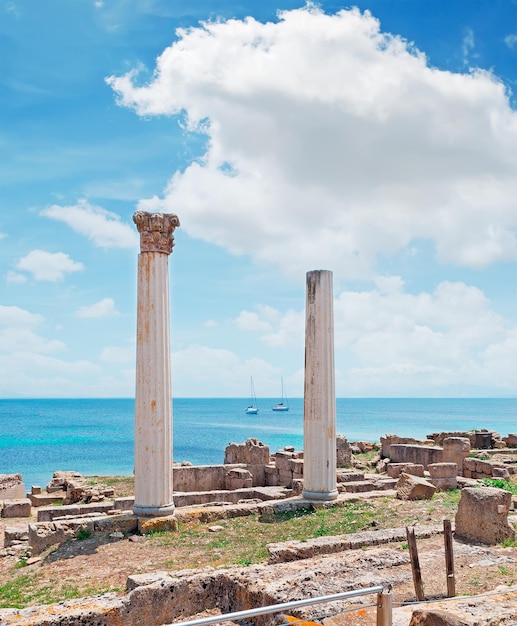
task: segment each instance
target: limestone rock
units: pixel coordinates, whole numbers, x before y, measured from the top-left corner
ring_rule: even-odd
[[[338,468],[343,467],[350,467],[352,463],[352,453],[350,445],[345,435],[337,434],[336,437],[336,462]]]
[[[9,499],[17,499],[25,497],[25,487],[22,480],[22,476],[19,472],[15,474],[0,474],[0,500]]]
[[[25,498],[10,500],[3,500],[3,507],[1,513],[1,517],[7,518],[30,517],[31,513],[31,503],[29,499]]]
[[[251,488],[253,483],[253,477],[250,471],[243,468],[233,468],[228,471],[226,475],[225,482],[226,489],[231,490],[247,488]]]
[[[429,481],[436,486],[438,491],[445,491],[455,489],[458,487],[457,476],[457,465],[455,462],[430,464],[428,467],[430,477]]]
[[[402,473],[396,486],[397,492],[397,498],[404,500],[414,500],[431,499],[436,491],[436,487],[431,483],[423,478],[405,473]]]
[[[413,612],[409,626],[472,626],[470,622],[463,621],[446,611],[433,609],[418,609]]]
[[[494,545],[508,538],[515,539],[515,531],[508,521],[508,512],[511,506],[512,494],[501,489],[486,487],[481,488],[464,488],[461,492],[461,497],[455,519],[455,535],[458,539],[490,545]]]
[[[399,478],[402,472],[409,474],[417,476],[424,477],[424,467],[422,464],[406,463],[399,463],[389,462],[387,466],[387,473],[389,477],[394,478]]]
[[[471,442],[469,437],[446,437],[443,442],[443,462],[454,463],[456,464],[456,474],[462,476],[463,474],[463,468],[464,460],[469,457],[471,449]]]
[[[507,437],[503,438],[503,439],[508,447],[517,447],[517,433],[509,433]]]
[[[66,491],[66,484],[68,480],[83,480],[83,476],[79,473],[74,471],[60,471],[62,470],[54,472],[52,480],[47,484],[46,489],[47,492],[50,493],[57,491]]]
[[[164,531],[177,531],[179,527],[178,520],[173,514],[172,516],[158,517],[145,520],[141,518],[139,520],[139,532],[146,534],[153,532]]]
[[[9,547],[19,542],[28,542],[28,529],[21,529],[7,526],[4,530],[4,547]]]
[[[241,463],[253,465],[265,465],[269,463],[270,459],[270,448],[254,438],[250,438],[243,444],[230,443],[225,450],[224,464],[239,464]]]
[[[37,555],[44,551],[48,547],[52,545],[64,543],[68,537],[67,536],[64,527],[59,523],[49,522],[45,523],[29,524],[29,545],[31,546],[33,555]]]

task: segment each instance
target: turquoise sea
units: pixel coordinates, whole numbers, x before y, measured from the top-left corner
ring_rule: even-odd
[[[0,473],[21,472],[27,489],[33,484],[45,487],[55,470],[75,470],[87,475],[96,474],[130,475],[133,471],[134,399],[18,399],[0,401]],[[231,442],[242,442],[253,436],[269,446],[273,452],[288,445],[303,448],[303,399],[290,399],[289,413],[274,413],[270,407],[279,399],[259,399],[259,414],[245,415],[246,399],[174,399],[173,403],[174,436],[173,451],[174,460],[179,462],[187,460],[195,464],[215,464],[224,462],[224,448]],[[349,441],[364,440],[376,441],[386,433],[422,438],[433,432],[489,428],[503,435],[517,431],[517,399],[421,399],[348,399],[337,399],[337,432],[346,435]]]

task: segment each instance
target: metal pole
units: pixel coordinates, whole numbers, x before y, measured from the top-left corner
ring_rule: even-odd
[[[202,626],[223,621],[236,621],[267,614],[291,609],[334,601],[357,596],[383,592],[383,585],[372,587],[334,594],[331,595],[294,601],[247,610],[220,615],[212,616],[205,618],[183,622],[172,623],[164,626]]]

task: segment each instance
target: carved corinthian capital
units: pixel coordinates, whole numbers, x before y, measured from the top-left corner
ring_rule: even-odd
[[[144,211],[136,211],[133,216],[133,220],[140,234],[140,246],[141,252],[158,252],[167,254],[171,254],[174,243],[173,233],[176,227],[181,226],[178,217],[174,214],[152,213]]]

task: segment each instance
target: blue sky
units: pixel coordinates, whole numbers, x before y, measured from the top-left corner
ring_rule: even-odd
[[[137,208],[178,213],[181,224],[170,260],[172,389],[177,397],[246,396],[252,374],[258,396],[279,396],[281,376],[291,398],[303,394],[305,274],[316,268],[334,272],[336,392],[338,396],[516,396],[517,296],[517,113],[517,3],[509,0],[377,0],[343,3],[270,2],[123,0],[2,0],[0,12],[0,397],[132,397],[134,390],[137,236],[131,217]]]

